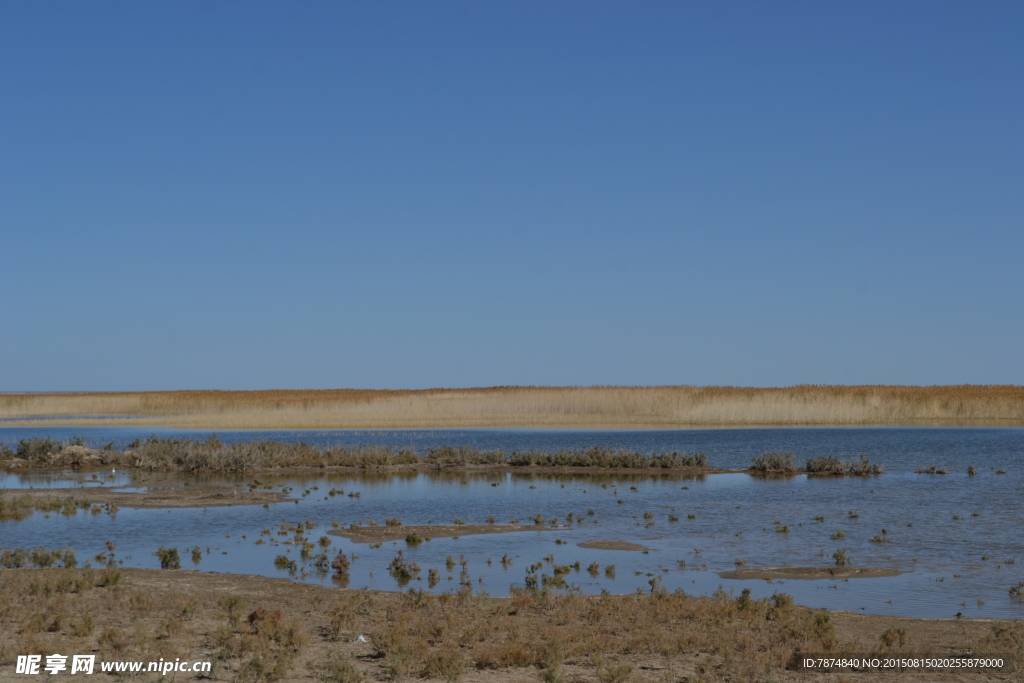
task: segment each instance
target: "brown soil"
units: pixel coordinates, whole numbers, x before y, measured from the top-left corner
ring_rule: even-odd
[[[639,551],[650,550],[642,545],[627,542],[619,540],[604,540],[602,541],[593,541],[576,544],[580,547],[588,549],[613,550],[634,551]]]
[[[276,503],[289,500],[284,493],[271,491],[249,491],[221,485],[195,485],[184,487],[154,487],[145,492],[127,492],[108,487],[91,487],[84,489],[7,490],[7,495],[25,505],[40,506],[72,498],[80,504],[112,505],[129,508],[174,508],[211,507]]]
[[[777,568],[747,569],[717,572],[721,578],[746,580],[753,579],[779,579],[802,580],[864,578],[895,576],[905,572],[890,569],[876,568],[831,567],[820,568],[815,567],[775,567]]]
[[[340,589],[269,578],[175,570],[94,570],[22,569],[0,571],[6,589],[0,595],[0,681],[20,681],[13,664],[17,654],[96,653],[98,661],[212,660],[214,669],[202,679],[221,681],[260,681],[276,679],[288,683],[315,679],[353,683],[421,678],[469,683],[541,683],[553,669],[559,680],[593,683],[610,680],[649,683],[675,681],[882,682],[1020,681],[1013,673],[931,672],[824,674],[795,672],[784,667],[795,651],[810,652],[828,641],[836,656],[888,652],[944,654],[999,651],[1020,661],[1024,654],[1024,629],[1019,622],[976,620],[924,620],[822,612],[765,600],[742,609],[730,598],[695,598],[682,595],[562,596],[540,592],[499,599],[462,595],[428,596]],[[339,655],[350,673],[326,676],[322,665]],[[191,681],[201,676],[177,673],[174,680]],[[96,667],[95,681],[113,680]]]
[[[355,529],[340,529],[328,531],[331,535],[340,536],[359,543],[373,543],[394,540],[402,540],[414,532],[422,539],[463,536],[479,534],[488,534],[524,531],[539,531],[548,530],[552,528],[542,525],[493,524],[495,525],[448,525],[356,527]]]

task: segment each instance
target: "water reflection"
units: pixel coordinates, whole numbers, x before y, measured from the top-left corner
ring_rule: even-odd
[[[519,520],[527,525],[537,515],[554,529],[433,539],[413,546],[402,540],[381,542],[377,547],[330,535],[328,552],[352,555],[350,588],[398,589],[387,568],[399,550],[422,570],[408,585],[428,590],[427,571],[438,570],[437,591],[455,589],[468,577],[475,591],[506,595],[509,585],[524,585],[529,565],[541,563],[549,574],[553,564],[578,566],[563,578],[585,592],[650,590],[651,581],[697,594],[750,587],[756,597],[782,590],[806,605],[875,613],[938,617],[954,616],[1022,617],[1024,606],[1009,599],[1007,587],[1022,579],[1024,532],[1020,523],[1024,490],[1020,476],[954,473],[941,478],[897,471],[871,478],[761,478],[738,473],[701,476],[613,473],[444,472],[255,474],[227,476],[141,473],[97,480],[134,489],[207,484],[286,491],[296,500],[268,505],[189,509],[121,509],[116,515],[80,513],[70,517],[36,514],[23,521],[0,525],[0,547],[75,547],[81,562],[104,552],[106,541],[114,541],[125,566],[158,567],[157,547],[181,548],[183,565],[189,565],[187,550],[198,548],[199,570],[281,576],[333,586],[330,573],[317,572],[293,534],[278,536],[279,524],[302,525],[309,543],[336,526],[382,524],[386,518],[399,518],[404,526]],[[904,572],[898,576],[842,581],[742,581],[721,579],[716,572],[744,567],[797,566],[828,567],[837,548],[845,549],[855,566],[889,568]],[[90,485],[91,473],[35,473],[4,476],[2,486]],[[648,553],[579,548],[581,542],[625,540],[648,547]],[[448,557],[466,557],[468,576],[446,569]],[[294,563],[294,570],[274,567],[278,555]],[[586,571],[595,562],[600,571]]]

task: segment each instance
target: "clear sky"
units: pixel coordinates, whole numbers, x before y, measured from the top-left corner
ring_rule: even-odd
[[[506,384],[723,384],[760,386],[805,383],[1024,383],[1024,4],[1017,2],[544,2],[5,2],[0,8],[0,391],[472,386]]]

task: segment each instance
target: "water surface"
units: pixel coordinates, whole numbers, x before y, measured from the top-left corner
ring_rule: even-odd
[[[750,588],[756,597],[784,591],[805,605],[870,613],[928,617],[1024,617],[1024,604],[1009,598],[1008,587],[1024,579],[1024,430],[975,428],[763,429],[639,431],[450,430],[217,432],[227,442],[264,438],[322,444],[386,444],[424,451],[440,444],[511,450],[581,448],[598,444],[647,451],[704,451],[714,466],[738,469],[766,450],[790,450],[801,458],[823,454],[849,458],[862,454],[887,466],[879,477],[765,479],[738,473],[686,478],[659,474],[536,475],[512,473],[421,473],[189,477],[177,474],[113,473],[5,475],[0,487],[117,485],[139,488],[170,483],[228,483],[245,487],[254,480],[289,492],[299,502],[206,509],[121,509],[116,515],[36,516],[0,525],[0,547],[75,547],[81,562],[103,551],[111,539],[124,566],[158,567],[153,551],[161,545],[180,548],[183,568],[193,567],[185,548],[201,547],[199,570],[286,577],[272,562],[281,553],[297,561],[295,579],[332,585],[330,576],[316,574],[278,525],[310,521],[317,526],[305,535],[315,542],[332,525],[399,517],[405,526],[437,523],[527,520],[538,514],[557,521],[555,530],[435,539],[415,547],[388,541],[376,549],[331,535],[331,552],[355,553],[349,586],[391,590],[400,588],[386,569],[398,549],[422,568],[421,579],[408,585],[426,590],[427,569],[437,567],[443,579],[434,591],[458,589],[460,565],[447,572],[445,558],[465,556],[474,590],[503,596],[511,585],[523,585],[527,567],[551,554],[556,564],[581,564],[566,580],[585,592],[650,590],[652,579],[665,588],[701,594]],[[741,581],[721,579],[716,572],[734,569],[739,559],[749,568],[789,565],[828,567],[841,547],[856,566],[893,568],[903,575],[842,581]],[[47,428],[0,428],[0,441],[11,446],[26,436],[85,437],[94,447],[113,441],[116,448],[147,434],[203,439],[210,433],[111,427]],[[576,544],[596,540],[626,540],[650,547],[650,553],[582,549]],[[946,476],[914,474],[916,467],[933,463],[950,471]],[[593,561],[601,566],[596,578],[586,571]],[[977,476],[967,476],[967,464],[975,464]],[[507,568],[498,561],[506,554],[513,560]],[[603,571],[614,563],[615,579]]]

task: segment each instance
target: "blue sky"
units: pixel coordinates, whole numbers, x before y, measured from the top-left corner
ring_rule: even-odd
[[[684,384],[709,385],[1024,383],[1024,7],[1018,3],[439,2],[435,3],[52,3],[0,5],[0,387],[2,391],[474,386],[508,384]]]

